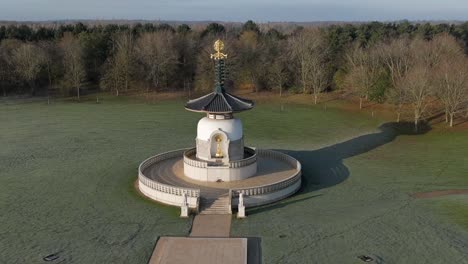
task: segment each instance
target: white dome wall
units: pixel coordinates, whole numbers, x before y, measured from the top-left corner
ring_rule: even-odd
[[[212,135],[213,131],[219,130],[223,131],[228,137],[231,142],[237,140],[242,139],[243,135],[243,129],[242,122],[238,119],[235,118],[231,119],[211,119],[207,117],[203,117],[198,123],[197,128],[197,138],[204,141],[208,141]]]

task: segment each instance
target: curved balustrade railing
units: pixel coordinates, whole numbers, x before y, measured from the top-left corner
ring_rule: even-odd
[[[229,164],[229,168],[238,168],[247,166],[252,164],[256,162],[257,160],[257,155],[256,150],[252,149],[253,148],[244,147],[244,152],[250,156],[246,158],[241,160],[234,161],[230,161]],[[183,157],[184,155],[184,163],[188,164],[188,165],[199,168],[206,168],[210,166],[210,163],[206,161],[202,161],[194,159],[193,157],[195,157],[196,153],[196,148],[192,148],[185,151]]]
[[[251,151],[253,152],[252,156],[238,162],[243,162],[244,165],[257,161],[257,156],[268,157],[290,164],[296,171],[289,177],[283,180],[270,184],[245,188],[235,188],[229,190],[229,199],[231,200],[238,197],[241,192],[248,197],[253,197],[277,192],[297,184],[301,179],[301,164],[295,159],[278,151],[264,150],[259,149],[255,150],[246,147],[246,151]],[[195,149],[181,149],[160,154],[149,158],[142,162],[139,167],[139,182],[145,186],[156,191],[167,194],[179,196],[181,197],[185,193],[187,197],[196,198],[194,207],[195,205],[198,209],[200,197],[200,190],[198,189],[180,187],[164,184],[149,178],[144,175],[144,171],[151,166],[158,166],[157,163],[168,159],[184,156],[184,161],[192,162],[193,161],[203,163],[205,162],[190,159],[190,154],[193,157]]]
[[[198,189],[177,187],[161,183],[155,180],[151,179],[147,177],[143,174],[144,170],[153,165],[161,161],[168,159],[182,156],[187,149],[180,149],[182,150],[177,150],[164,153],[151,157],[147,159],[141,163],[138,170],[139,172],[139,181],[148,187],[157,191],[173,195],[182,196],[184,192],[188,197],[192,197],[199,198],[200,196],[200,190]]]
[[[229,163],[229,167],[231,168],[235,168],[244,167],[252,164],[256,162],[257,160],[257,152],[253,149],[248,147],[244,147],[244,153],[250,155],[250,156],[244,159],[235,161],[230,161]]]
[[[196,153],[196,148],[193,148],[186,150],[183,155],[184,159],[184,163],[185,163],[191,166],[200,168],[204,168],[208,167],[208,162],[204,161],[196,160],[191,158],[191,157],[195,157]]]
[[[257,153],[262,156],[274,158],[282,161],[286,162],[295,168],[296,172],[292,175],[286,179],[273,183],[265,185],[251,187],[245,188],[238,188],[230,189],[231,197],[233,198],[237,198],[241,192],[242,194],[249,196],[262,195],[276,192],[276,191],[284,189],[296,183],[301,180],[302,173],[301,172],[301,164],[295,159],[290,156],[277,151],[265,150],[257,149]]]

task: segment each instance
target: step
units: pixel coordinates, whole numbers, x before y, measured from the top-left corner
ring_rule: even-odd
[[[225,196],[220,196],[222,197],[212,198],[201,197],[200,202],[200,210],[199,214],[205,215],[212,214],[230,214],[229,197]]]
[[[229,210],[227,209],[204,209],[206,210],[202,210],[201,209],[200,214],[215,213],[229,214]]]
[[[198,213],[200,214],[229,214],[231,213],[227,210],[204,210],[200,212]]]
[[[226,204],[214,204],[210,205],[201,205],[200,208],[226,208],[230,207]]]
[[[216,205],[214,206],[201,206],[199,207],[203,209],[216,208],[223,209],[227,209],[230,207],[227,205]]]

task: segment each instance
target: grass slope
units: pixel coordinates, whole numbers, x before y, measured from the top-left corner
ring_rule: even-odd
[[[413,199],[409,195],[414,192],[457,188],[468,188],[468,132],[431,131],[423,135],[407,135],[382,128],[380,132],[371,130],[378,126],[376,122],[318,109],[293,108],[293,114],[289,115],[288,128],[283,131],[288,137],[283,142],[280,135],[270,136],[279,141],[268,139],[263,147],[285,149],[302,162],[304,170],[304,187],[297,195],[276,204],[248,210],[248,219],[233,222],[233,236],[258,236],[262,238],[264,263],[360,263],[356,256],[364,254],[373,256],[377,263],[468,263],[468,234],[461,224],[468,214],[466,205],[443,203],[433,207],[434,199],[422,201]],[[453,197],[439,198],[443,202]],[[280,130],[270,128],[273,134]],[[275,125],[283,126],[283,120]],[[310,117],[305,119],[301,113]]]
[[[385,128],[377,129],[383,121],[359,114],[305,105],[287,104],[282,110],[278,102],[258,102],[256,109],[237,115],[243,120],[247,145],[285,150],[302,161],[304,168],[304,187],[299,194],[276,204],[248,210],[248,219],[233,222],[232,234],[239,236],[258,236],[262,238],[263,257],[266,263],[356,263],[358,254],[370,254],[383,263],[465,263],[468,256],[468,234],[451,213],[467,207],[452,206],[451,198],[437,198],[438,205],[432,204],[433,199],[413,200],[408,194],[419,191],[449,188],[468,188],[468,148],[468,133],[432,131],[422,136],[397,135]],[[132,188],[139,162],[155,153],[194,145],[197,120],[202,116],[183,110],[183,101],[175,100],[147,104],[123,98],[106,98],[102,104],[57,102],[50,105],[40,102],[19,104],[11,103],[0,105],[0,259],[0,263],[40,263],[43,256],[60,251],[65,263],[147,263],[158,235],[187,235],[190,222],[178,218],[178,210],[149,202],[136,195]]]

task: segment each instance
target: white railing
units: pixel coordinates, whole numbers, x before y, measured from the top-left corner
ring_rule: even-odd
[[[244,153],[247,153],[252,156],[250,156],[244,159],[236,161],[230,161],[229,163],[229,167],[232,168],[236,168],[245,167],[254,163],[257,162],[257,154],[256,150],[252,149],[253,148],[244,147]]]
[[[151,157],[147,159],[141,163],[138,170],[139,172],[139,181],[146,186],[157,191],[173,195],[182,196],[184,192],[188,197],[192,197],[199,198],[200,196],[200,190],[198,189],[177,187],[161,183],[155,180],[149,178],[144,175],[144,170],[151,166],[156,164],[161,161],[168,159],[177,157],[182,156],[186,149],[180,149],[182,150],[177,150],[164,153]]]
[[[242,194],[249,196],[262,195],[275,192],[286,188],[292,185],[301,180],[302,173],[301,172],[301,164],[295,159],[290,156],[277,151],[265,150],[257,149],[257,153],[262,156],[269,157],[280,160],[289,164],[295,168],[295,173],[286,179],[274,183],[252,187],[244,188],[238,188],[230,189],[230,193],[232,198],[237,198],[241,192]]]
[[[197,160],[192,157],[196,157],[196,148],[192,148],[187,150],[183,153],[184,159],[184,163],[185,163],[191,166],[199,168],[206,168],[212,166],[219,166],[215,164],[210,164],[210,162]],[[244,153],[247,153],[252,156],[250,156],[244,159],[235,161],[230,161],[229,164],[229,168],[236,168],[245,167],[254,163],[257,161],[257,155],[256,150],[246,147],[244,149]]]
[[[196,153],[196,148],[193,148],[186,150],[183,155],[184,159],[184,163],[189,165],[193,167],[204,168],[208,167],[208,163],[209,162],[196,160],[190,157],[195,157]]]

